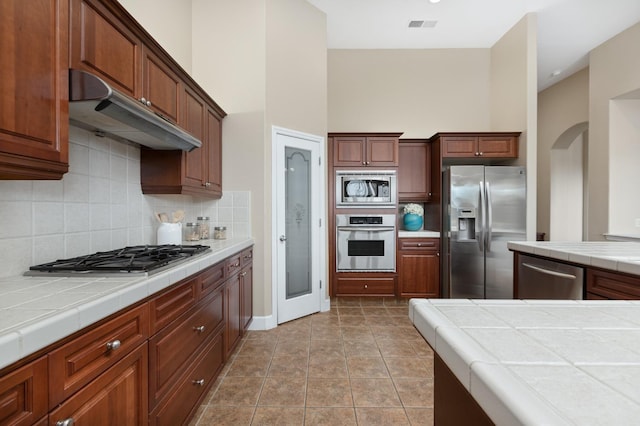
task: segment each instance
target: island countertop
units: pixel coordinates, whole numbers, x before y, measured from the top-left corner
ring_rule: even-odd
[[[499,300],[411,299],[409,315],[414,325],[493,422],[497,424],[576,424],[585,425],[608,424],[636,424],[640,413],[640,321],[640,301],[565,301]]]
[[[0,278],[0,368],[5,367],[81,329],[164,289],[223,260],[228,257],[253,245],[253,238],[238,238],[226,240],[204,240],[197,242],[211,247],[211,252],[187,260],[161,272],[150,275],[85,275],[78,277],[44,276],[20,276]]]
[[[640,276],[640,243],[636,242],[618,241],[568,242],[544,241],[540,242],[526,241],[508,242],[508,248],[513,251],[574,263],[579,265],[595,267]]]

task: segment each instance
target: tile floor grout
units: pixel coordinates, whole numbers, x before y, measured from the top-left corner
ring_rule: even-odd
[[[332,301],[330,312],[316,314],[286,323],[272,330],[248,332],[235,350],[192,421],[190,426],[221,425],[318,425],[322,424],[367,425],[433,425],[433,351],[409,321],[407,300],[352,298],[339,298]]]

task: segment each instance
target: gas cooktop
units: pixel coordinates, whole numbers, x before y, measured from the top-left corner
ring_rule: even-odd
[[[77,274],[96,273],[148,273],[158,272],[194,256],[205,253],[211,250],[209,246],[201,245],[141,245],[126,247],[119,249],[59,260],[30,267],[24,275],[44,275],[51,274],[68,276]]]

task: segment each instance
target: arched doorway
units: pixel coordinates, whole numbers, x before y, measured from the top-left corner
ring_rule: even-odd
[[[551,149],[550,204],[550,230],[549,241],[582,241],[585,235],[586,225],[586,193],[588,142],[588,122],[584,122],[575,125],[565,131],[556,141]]]

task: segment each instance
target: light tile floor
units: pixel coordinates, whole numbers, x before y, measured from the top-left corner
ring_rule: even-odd
[[[407,300],[359,298],[338,298],[333,300],[331,312],[316,314],[287,323],[266,331],[251,331],[245,335],[192,421],[190,426],[222,425],[433,425],[433,351],[409,321]]]

